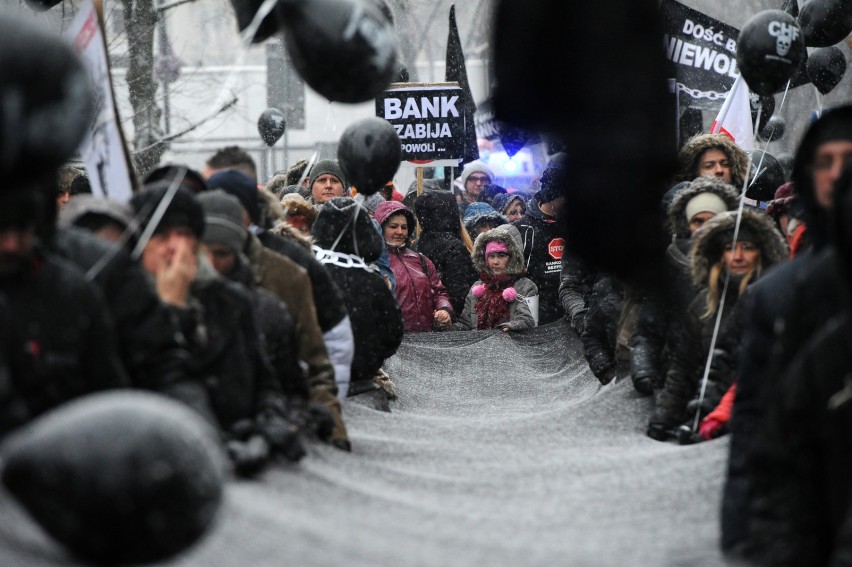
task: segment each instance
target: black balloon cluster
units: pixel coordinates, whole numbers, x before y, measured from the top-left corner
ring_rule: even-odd
[[[278,0],[273,9],[262,21],[252,37],[253,42],[261,42],[280,30],[283,34],[286,48],[296,70],[309,86],[331,101],[350,103],[364,102],[375,98],[401,72],[397,60],[397,43],[389,8],[379,0],[313,0],[309,2],[298,0]],[[258,12],[265,4],[264,0],[231,0],[237,17],[239,29],[243,31],[250,27]]]
[[[781,10],[768,10],[758,13],[748,21],[741,31],[737,44],[737,61],[741,74],[752,91],[760,95],[768,96],[782,89],[798,69],[802,61],[807,57],[807,76],[819,91],[824,94],[830,92],[840,81],[845,73],[846,61],[842,52],[832,45],[841,41],[852,32],[852,0],[810,0],[802,8],[797,19]],[[815,50],[808,58],[806,47],[825,48]]]

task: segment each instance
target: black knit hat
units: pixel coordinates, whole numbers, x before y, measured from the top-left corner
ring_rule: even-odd
[[[382,237],[376,229],[367,211],[350,197],[336,197],[323,204],[319,209],[319,213],[313,224],[311,231],[317,246],[326,249],[334,247],[335,251],[348,254],[355,254],[364,258],[367,263],[375,261],[382,255]]]
[[[208,179],[208,183],[212,189],[221,189],[237,198],[240,202],[243,208],[247,211],[252,222],[258,226],[260,223],[260,208],[257,185],[250,177],[236,170],[226,170],[215,174]]]
[[[543,172],[541,179],[541,187],[534,197],[539,203],[545,203],[550,202],[563,195],[568,183],[568,169],[567,164],[564,159],[560,159],[555,157]]]
[[[350,187],[344,171],[336,160],[322,160],[315,163],[311,169],[309,177],[309,183],[308,187],[312,188],[317,178],[324,174],[331,174],[338,178],[344,186],[344,191]]]
[[[203,211],[195,196],[185,189],[179,187],[174,195],[156,229],[155,234],[169,228],[187,227],[200,239],[204,231],[205,224]],[[130,202],[135,214],[140,217],[140,231],[144,231],[169,188],[156,186],[144,189],[133,196]]]

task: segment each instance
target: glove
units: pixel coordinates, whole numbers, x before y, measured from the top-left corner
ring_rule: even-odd
[[[270,459],[270,449],[268,443],[261,435],[255,434],[249,437],[247,441],[233,440],[229,441],[226,446],[228,455],[233,463],[235,473],[239,476],[244,477],[252,477],[261,471]]]
[[[282,455],[291,462],[297,462],[307,454],[299,436],[299,428],[279,415],[267,412],[258,417],[256,426],[259,434],[263,436],[272,451]]]
[[[310,427],[321,441],[328,442],[333,432],[335,425],[334,419],[328,407],[322,404],[312,402],[309,407],[309,417],[308,419]]]
[[[593,373],[603,385],[609,383],[615,376],[616,365],[614,360],[604,352],[599,352],[595,355],[594,355],[588,359],[588,363]]]
[[[641,394],[645,396],[653,394],[655,389],[657,389],[657,385],[660,382],[657,376],[648,375],[650,376],[633,377],[633,382],[635,389]]]
[[[699,429],[700,435],[706,440],[710,440],[720,436],[723,432],[724,426],[727,424],[721,420],[712,418],[702,420]]]
[[[714,408],[712,402],[706,398],[702,399],[703,400],[695,399],[691,400],[687,403],[686,408],[687,413],[691,416],[694,416],[700,409],[700,417],[702,418],[712,412]]]
[[[660,423],[650,423],[646,432],[649,437],[658,441],[664,441],[668,440],[670,436],[670,432],[664,424]]]

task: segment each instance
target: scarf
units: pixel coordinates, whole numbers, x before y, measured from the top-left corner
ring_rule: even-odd
[[[484,271],[479,275],[482,282],[482,294],[475,303],[475,310],[478,318],[477,329],[482,330],[491,329],[502,323],[509,321],[510,317],[509,304],[503,297],[503,291],[513,285],[517,278],[508,274],[495,275],[488,271]]]

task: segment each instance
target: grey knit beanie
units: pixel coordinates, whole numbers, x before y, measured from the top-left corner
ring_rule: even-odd
[[[205,243],[214,243],[226,246],[236,253],[241,251],[247,237],[247,233],[243,226],[243,208],[239,200],[221,189],[202,193],[196,197],[201,204],[204,211],[205,223],[205,228],[201,241]]]

